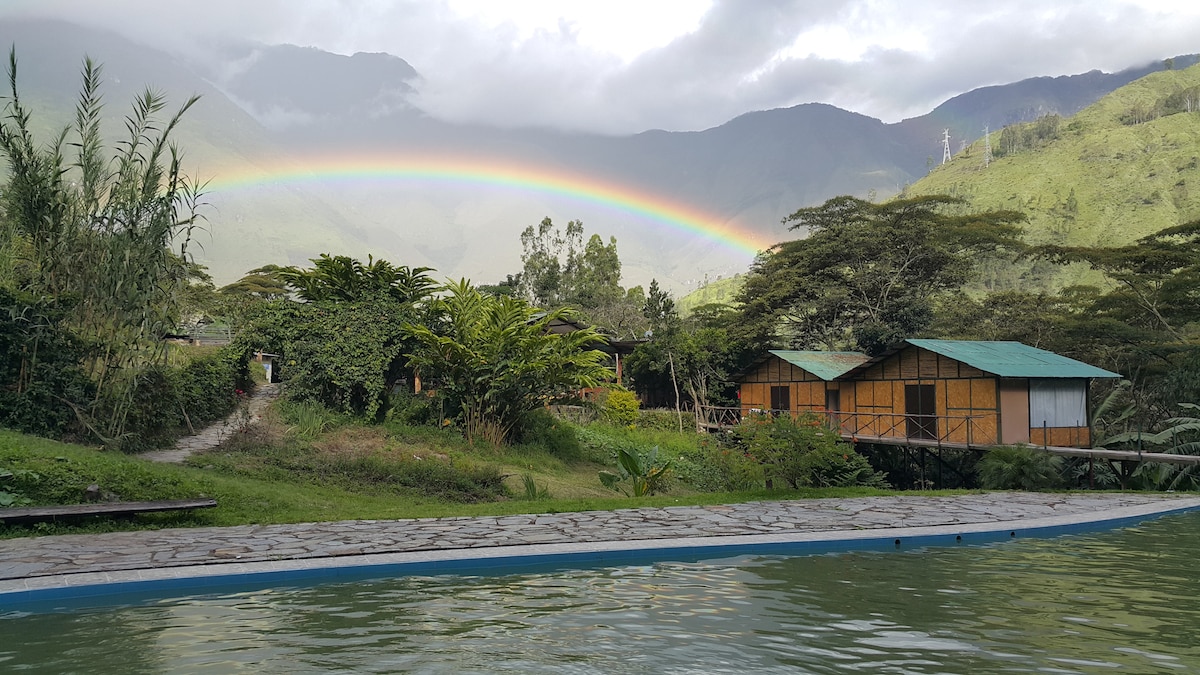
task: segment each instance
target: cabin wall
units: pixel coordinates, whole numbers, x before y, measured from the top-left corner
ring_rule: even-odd
[[[1034,445],[1083,448],[1090,448],[1092,443],[1090,427],[1060,427],[1046,428],[1038,427],[1030,429],[1030,443]]]
[[[826,382],[806,371],[791,364],[772,354],[769,359],[743,378],[739,387],[741,408],[744,415],[753,410],[771,410],[771,387],[776,386],[787,386],[789,390],[789,410],[823,410],[825,406],[825,394]]]
[[[933,385],[934,391],[937,438],[944,442],[980,444],[996,443],[999,433],[999,391],[997,378],[960,362],[911,345],[856,376],[849,391],[844,381],[841,397],[844,410],[852,410],[855,415],[842,415],[843,432],[861,436],[907,438],[909,433],[909,420],[906,410],[906,385]]]

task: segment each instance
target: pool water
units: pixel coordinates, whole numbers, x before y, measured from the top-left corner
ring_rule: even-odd
[[[1097,534],[1011,541],[992,545],[795,557],[759,556],[496,576],[413,577],[198,595],[63,612],[10,612],[0,615],[0,673],[374,673],[378,672],[479,673],[1020,673],[1200,673],[1200,512],[1148,521],[1141,526]]]

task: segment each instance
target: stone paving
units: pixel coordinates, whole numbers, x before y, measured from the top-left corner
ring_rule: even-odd
[[[137,456],[147,460],[168,463],[181,463],[191,454],[217,447],[226,439],[243,425],[256,423],[261,420],[263,411],[279,393],[279,384],[259,384],[246,402],[246,411],[238,410],[228,416],[225,420],[209,425],[193,435],[180,438],[173,448],[143,453]]]
[[[60,575],[203,566],[280,560],[345,559],[337,564],[354,565],[348,557],[423,551],[443,551],[560,544],[637,547],[637,542],[671,540],[683,543],[752,535],[800,535],[813,532],[850,533],[898,528],[943,528],[994,523],[1005,529],[1061,517],[1089,522],[1134,511],[1144,514],[1178,508],[1200,508],[1200,498],[1173,495],[1097,493],[1063,494],[998,492],[941,497],[915,495],[788,501],[547,514],[318,523],[207,528],[187,528],[85,535],[66,535],[0,540],[0,593],[23,587],[21,580]]]

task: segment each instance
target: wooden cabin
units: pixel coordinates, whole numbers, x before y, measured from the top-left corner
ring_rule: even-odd
[[[740,378],[739,397],[743,415],[758,411],[835,411],[841,409],[841,391],[844,383],[837,381],[840,376],[868,361],[868,356],[855,352],[837,352],[772,350],[745,370]]]
[[[825,393],[825,407],[845,435],[867,440],[899,440],[979,446],[1021,443],[1090,448],[1092,439],[1087,386],[1092,378],[1116,378],[1120,375],[1050,352],[1015,342],[966,341],[913,339],[874,359],[859,354],[860,362],[822,381],[825,392],[838,391],[833,397]],[[797,412],[818,409],[813,392],[784,402],[782,387],[813,386],[803,377],[796,377],[794,363],[772,351],[771,357],[740,379],[743,412],[759,407]],[[814,380],[821,377],[800,365],[802,372]],[[837,357],[851,362],[852,357],[842,352]],[[815,357],[803,357],[801,363],[811,363]]]

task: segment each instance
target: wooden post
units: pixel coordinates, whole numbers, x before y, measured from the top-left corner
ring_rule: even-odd
[[[683,429],[682,415],[680,407],[680,398],[679,391],[673,359],[673,353],[669,352],[668,354],[672,381],[674,389],[675,399],[675,404],[677,415],[679,428],[679,432],[682,433]]]

